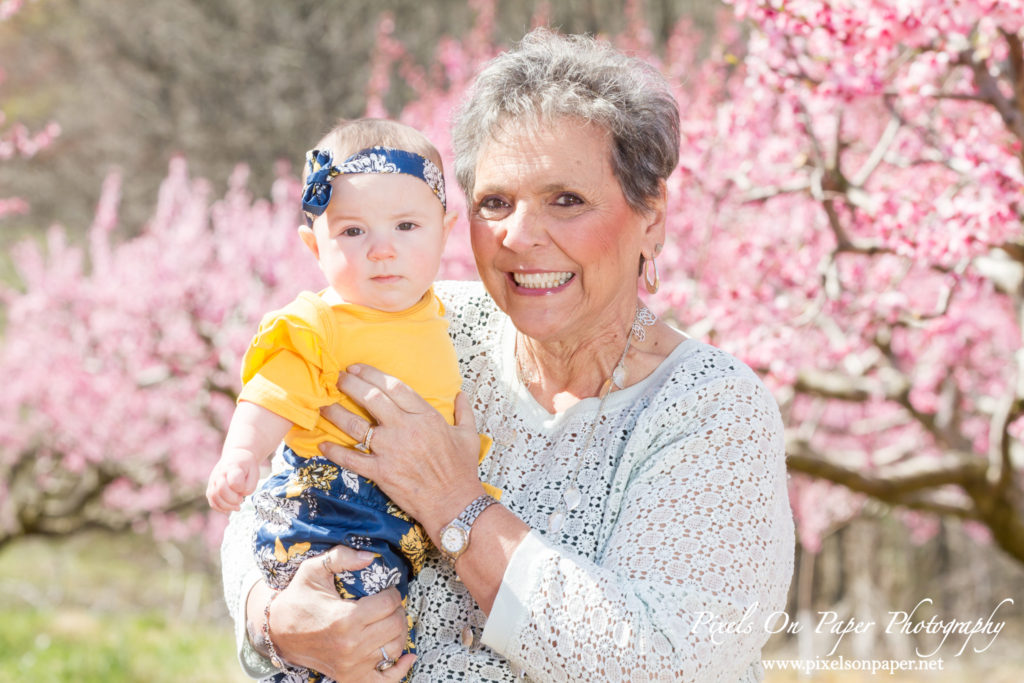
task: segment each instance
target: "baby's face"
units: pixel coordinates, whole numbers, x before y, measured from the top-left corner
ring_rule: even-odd
[[[346,302],[392,312],[404,310],[418,302],[434,280],[453,217],[446,218],[442,205],[425,182],[409,174],[342,174],[332,181],[332,195],[326,211],[314,221],[315,253],[329,284]]]

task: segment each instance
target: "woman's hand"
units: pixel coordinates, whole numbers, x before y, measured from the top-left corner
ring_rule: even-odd
[[[455,426],[449,425],[438,411],[400,380],[365,365],[352,365],[339,379],[339,389],[364,408],[376,419],[369,454],[326,442],[320,447],[324,455],[336,463],[374,481],[392,500],[420,523],[436,543],[438,531],[483,491],[477,472],[480,444],[471,408],[461,393],[455,399]],[[336,404],[320,409],[323,416],[355,439],[363,440],[370,426],[365,419]]]
[[[334,586],[333,572],[361,570],[373,560],[373,554],[336,545],[327,553],[304,560],[290,584],[273,601],[269,614],[271,639],[279,656],[287,662],[324,673],[339,682],[376,680],[399,681],[406,675],[417,657],[411,654],[403,655],[392,668],[378,674],[374,667],[382,660],[381,647],[393,660],[401,653],[406,642],[407,622],[398,591],[394,588],[356,600],[342,600]],[[270,597],[270,589],[260,582],[250,593],[246,606],[247,620],[259,633],[264,621],[263,611]],[[258,636],[253,641],[260,644],[262,638]]]

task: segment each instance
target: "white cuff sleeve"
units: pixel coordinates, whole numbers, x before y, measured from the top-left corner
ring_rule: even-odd
[[[234,622],[235,627],[236,649],[238,653],[239,661],[245,674],[254,679],[261,679],[279,671],[252,646],[247,633],[245,611],[249,593],[254,585],[264,578],[258,569],[250,570],[242,579],[237,615],[241,615]]]
[[[506,656],[520,627],[529,617],[529,600],[538,582],[538,572],[547,558],[558,554],[556,550],[547,544],[536,531],[531,531],[518,546],[510,559],[481,637],[481,642],[495,651]]]

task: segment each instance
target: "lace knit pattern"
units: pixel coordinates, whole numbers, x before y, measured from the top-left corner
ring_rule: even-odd
[[[531,563],[529,576],[518,576],[528,597],[524,618],[517,614],[508,650],[497,654],[479,642],[487,618],[435,550],[410,588],[408,608],[417,625],[419,656],[413,681],[761,681],[760,651],[768,635],[763,627],[768,615],[784,607],[792,571],[793,527],[786,486],[782,425],[774,399],[746,366],[718,349],[688,340],[645,381],[609,396],[588,453],[578,454],[598,408],[594,398],[553,417],[529,402],[501,357],[501,339],[512,328],[478,283],[440,283],[435,289],[445,303],[467,395],[471,397],[478,427],[494,438],[494,448],[481,465],[481,478],[503,489],[502,503],[542,536],[544,551]],[[229,606],[252,561],[227,550],[232,535],[246,534],[244,516],[234,521],[224,544],[225,584]],[[577,480],[583,498],[558,533],[549,534],[547,520],[583,458]],[[707,621],[750,624],[734,634],[710,633]],[[462,641],[467,624],[476,636],[468,650]],[[494,612],[492,619],[513,618]]]

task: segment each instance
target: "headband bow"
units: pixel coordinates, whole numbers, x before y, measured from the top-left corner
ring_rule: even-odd
[[[430,188],[446,210],[446,200],[443,176],[436,164],[419,154],[397,149],[375,146],[360,151],[349,157],[339,166],[333,165],[333,156],[330,150],[309,150],[306,155],[306,182],[302,198],[302,209],[309,225],[325,211],[330,201],[332,188],[331,181],[337,176],[343,174],[384,173],[403,173],[423,180]]]

